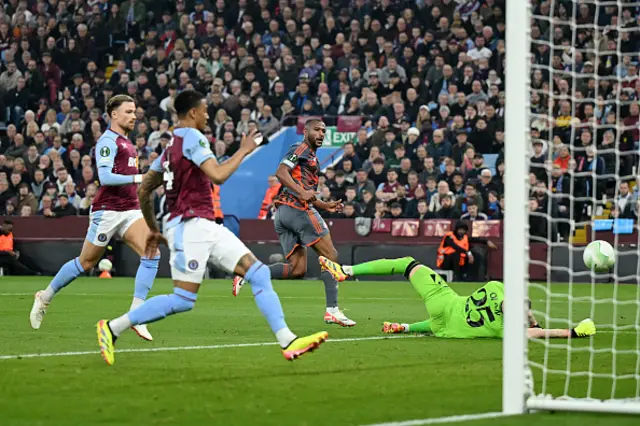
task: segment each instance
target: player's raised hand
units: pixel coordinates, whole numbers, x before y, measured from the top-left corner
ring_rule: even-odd
[[[145,249],[145,255],[149,258],[153,258],[157,255],[160,245],[168,245],[166,238],[162,234],[162,233],[158,231],[154,232],[152,231],[147,238]]]
[[[255,150],[259,146],[263,139],[262,135],[256,128],[247,134],[243,133],[240,145],[240,148],[245,150],[249,153]]]

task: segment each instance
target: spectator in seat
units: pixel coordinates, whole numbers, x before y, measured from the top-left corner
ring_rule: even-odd
[[[0,268],[7,268],[9,275],[40,275],[29,268],[19,261],[20,253],[14,249],[13,226],[13,222],[9,220],[5,220],[0,228]]]
[[[445,138],[444,130],[438,129],[433,132],[433,143],[427,145],[427,151],[429,156],[433,158],[435,164],[440,164],[442,158],[447,157],[451,157],[452,153],[452,148],[450,142],[447,140]]]
[[[19,211],[20,211],[20,216],[23,217],[28,217],[32,216],[32,213],[33,211],[30,205],[22,205],[22,206]]]
[[[472,144],[468,142],[468,136],[466,130],[462,129],[455,129],[456,144],[451,148],[451,156],[455,163],[458,168],[462,165],[463,157],[468,149],[470,148],[475,150]]]
[[[387,174],[385,172],[385,162],[382,157],[378,157],[373,160],[372,165],[372,170],[370,171],[368,176],[377,189],[381,185],[386,182],[387,178]]]
[[[345,202],[343,210],[341,214],[341,218],[352,219],[354,219],[359,216],[357,213],[357,206],[358,205],[353,202]]]
[[[342,161],[341,165],[341,169],[344,173],[345,180],[347,184],[351,184],[355,183],[356,176],[356,172],[354,170],[352,160],[349,158],[344,158]]]
[[[374,196],[374,192],[367,189],[362,189],[362,196],[361,200],[359,204],[359,217],[366,217],[373,218],[376,210],[375,206],[376,202]]]
[[[464,189],[464,195],[456,200],[456,208],[462,212],[462,213],[466,213],[469,205],[474,205],[478,207],[478,211],[483,211],[484,207],[484,202],[482,196],[478,195],[475,181],[470,181],[465,184]]]
[[[68,182],[73,182],[73,181],[66,168],[62,167],[58,167],[56,171],[57,171],[57,178],[55,182],[56,186],[57,186],[57,190],[59,193],[64,192],[65,187]]]
[[[398,146],[403,146],[397,140],[395,131],[391,128],[387,128],[384,135],[384,143],[380,147],[381,154],[386,158],[388,163],[394,159],[399,161],[398,157],[395,155],[395,151]]]
[[[65,186],[64,192],[67,196],[70,204],[77,209],[79,208],[81,201],[82,197],[78,194],[76,190],[76,186],[74,182],[68,182]]]
[[[546,216],[540,212],[540,208],[537,198],[530,198],[528,206],[529,208],[529,233],[531,241],[541,241],[545,242],[548,238],[548,229]]]
[[[281,185],[278,179],[275,175],[268,176],[268,187],[264,196],[258,218],[263,220],[267,218],[273,206],[273,200],[277,195],[281,187]]]
[[[472,180],[476,180],[480,178],[481,173],[486,167],[484,163],[484,158],[482,154],[475,152],[472,161],[472,168],[468,169],[467,170],[464,177],[465,181]]]
[[[440,202],[440,208],[435,214],[435,218],[442,219],[458,219],[460,216],[460,212],[454,207],[453,202],[452,195],[447,194],[439,198]]]
[[[450,195],[450,188],[448,183],[444,180],[439,180],[437,186],[437,192],[431,196],[429,204],[429,210],[431,213],[435,213],[439,211],[442,207],[441,199],[446,196]]]
[[[490,191],[487,197],[487,206],[485,211],[487,215],[490,220],[499,220],[503,219],[503,215],[502,208],[500,201],[501,201],[498,197],[498,193],[494,191]]]
[[[384,201],[378,200],[377,200],[375,204],[375,210],[374,215],[373,217],[377,219],[386,219],[391,218],[391,216],[389,212],[388,213],[387,205]]]
[[[544,141],[540,139],[534,139],[532,144],[534,153],[530,158],[530,173],[534,173],[538,179],[542,179],[546,178],[546,173],[544,165],[547,159],[547,154],[544,149],[545,145]]]
[[[85,195],[80,202],[78,210],[79,215],[88,216],[90,212],[93,201],[97,193],[97,188],[96,184],[91,183],[86,186]]]
[[[419,181],[422,183],[426,183],[429,178],[433,178],[437,180],[437,179],[441,171],[435,167],[434,157],[428,156],[423,160],[423,169],[419,175]]]
[[[29,184],[24,182],[19,185],[18,190],[18,195],[17,199],[16,210],[21,212],[23,206],[28,206],[31,208],[31,212],[36,212],[38,205],[38,201],[34,194],[30,192]]]
[[[63,192],[58,195],[58,205],[52,210],[45,210],[44,213],[45,217],[54,218],[69,216],[73,216],[77,215],[77,210],[74,206],[69,203],[69,199],[67,194]]]
[[[362,167],[362,162],[356,153],[355,148],[352,142],[346,142],[343,147],[343,157],[342,162],[346,159],[350,159],[352,163],[353,168],[357,170]]]
[[[268,138],[268,137],[276,132],[280,128],[280,124],[277,118],[276,119],[272,112],[272,107],[269,105],[265,105],[263,109],[262,114],[257,118],[258,127],[263,136]]]
[[[477,186],[477,189],[480,194],[485,200],[489,193],[489,192],[493,191],[497,193],[503,193],[502,188],[500,184],[494,179],[493,174],[490,169],[486,168],[481,171],[480,176],[479,182]]]
[[[629,191],[629,183],[625,181],[621,181],[618,188],[619,193],[614,202],[614,207],[611,212],[610,216],[611,218],[630,219],[637,219],[638,215],[638,200],[634,194]]]
[[[344,202],[346,203],[348,202],[354,204],[355,206],[357,201],[356,198],[356,189],[354,186],[350,186],[346,188]],[[358,207],[355,208],[358,209]]]
[[[400,219],[404,218],[402,205],[399,203],[395,202],[391,204],[390,213],[391,211],[391,218],[394,219]]]
[[[337,200],[344,199],[346,187],[347,183],[345,179],[345,173],[341,170],[337,170],[335,177],[335,182],[328,187],[332,190],[331,191],[332,196]]]
[[[363,169],[359,169],[356,173],[356,180],[355,184],[356,192],[356,197],[358,200],[362,200],[362,191],[367,190],[371,193],[375,193],[375,187],[372,181],[369,180],[367,172]]]
[[[432,218],[432,214],[429,212],[428,207],[428,203],[426,199],[420,199],[417,204],[417,210],[413,215],[412,217],[416,219],[422,220],[426,220]]]
[[[469,204],[465,207],[467,208],[467,212],[461,215],[460,220],[466,220],[470,221],[481,220],[489,220],[486,214],[479,211],[478,205],[473,204]]]
[[[398,174],[395,169],[391,169],[387,171],[387,178],[386,182],[379,185],[376,192],[376,198],[385,202],[389,202],[397,198],[396,189],[400,184],[398,181]]]

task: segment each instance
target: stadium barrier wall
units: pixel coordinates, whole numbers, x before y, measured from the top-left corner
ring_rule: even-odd
[[[16,246],[25,261],[40,267],[45,274],[55,274],[66,261],[78,255],[88,226],[88,217],[68,217],[56,219],[37,217],[13,217]],[[424,237],[424,230],[432,225],[432,221],[424,221],[415,232],[415,237],[395,236],[391,233],[372,232],[365,237],[356,233],[354,220],[343,219],[327,220],[340,255],[341,262],[351,264],[386,257],[412,256],[430,267],[435,266],[436,253],[441,237]],[[551,253],[551,267],[546,266],[548,252],[546,244],[532,243],[530,247],[531,258],[534,262],[529,271],[532,280],[544,282],[549,273],[553,282],[564,282],[568,280],[569,271],[573,271],[574,277],[584,282],[590,282],[591,278],[582,261],[582,247],[576,247],[571,251],[566,247],[555,247]],[[262,261],[268,262],[271,255],[282,253],[272,221],[240,220],[240,236]],[[636,246],[637,235],[618,235],[622,248],[617,262],[618,282],[635,282],[636,271],[640,261]],[[135,253],[122,242],[113,241],[114,266],[118,276],[135,276],[139,261]],[[499,250],[487,252],[487,273],[492,278],[501,279],[503,275],[502,269],[503,247],[501,238],[491,238]],[[315,253],[309,249],[308,278],[318,278],[320,273]],[[159,276],[170,277],[168,250],[163,246]],[[606,274],[598,276],[597,280],[607,282],[612,278]],[[598,238],[607,239],[612,238],[611,234],[598,232]]]

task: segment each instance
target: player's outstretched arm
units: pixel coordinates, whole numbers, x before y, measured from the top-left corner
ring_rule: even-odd
[[[594,323],[591,319],[586,319],[577,324],[579,325],[572,329],[554,329],[532,328],[528,328],[527,332],[528,338],[580,338],[592,336],[596,334],[596,327]]]
[[[239,167],[246,156],[258,147],[258,145],[255,140],[262,137],[257,131],[255,131],[248,135],[243,135],[240,148],[235,154],[223,163],[219,164],[215,159],[216,158],[212,156],[200,164],[201,169],[209,178],[212,182],[219,185],[224,183]]]
[[[116,142],[112,139],[102,138],[97,142],[95,150],[97,159],[98,173],[99,180],[101,185],[114,186],[120,186],[135,183],[141,183],[143,175],[139,174],[133,175],[125,175],[113,173],[113,167],[118,150]]]

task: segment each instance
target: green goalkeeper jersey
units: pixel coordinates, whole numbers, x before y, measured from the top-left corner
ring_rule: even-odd
[[[441,326],[434,329],[434,333],[437,337],[450,338],[479,338],[483,337],[496,338],[503,338],[503,324],[502,303],[504,299],[504,286],[502,282],[491,281],[467,297],[457,296],[450,301],[449,305],[440,322]]]

